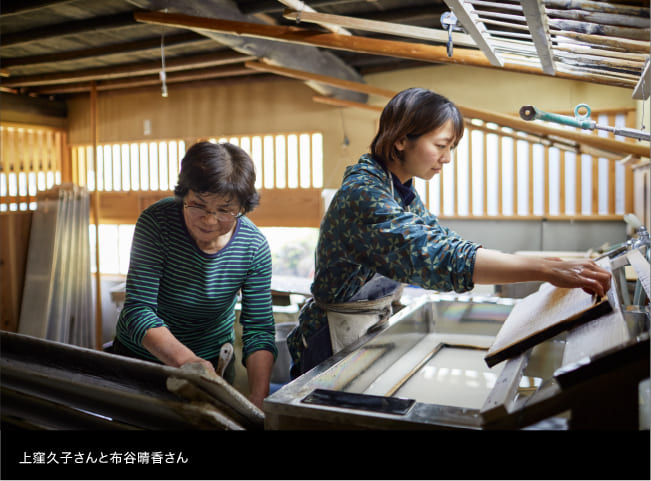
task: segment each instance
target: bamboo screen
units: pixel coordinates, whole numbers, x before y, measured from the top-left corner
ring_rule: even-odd
[[[62,183],[62,172],[66,164],[66,138],[65,131],[54,128],[6,123],[1,123],[0,128],[1,139],[0,162],[0,212],[36,209],[36,196],[38,192],[47,190]]]

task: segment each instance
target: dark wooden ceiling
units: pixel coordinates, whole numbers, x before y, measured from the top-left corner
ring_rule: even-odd
[[[165,83],[244,81],[274,75],[247,67],[247,62],[269,60],[276,65],[303,69],[315,73],[359,81],[368,73],[450,61],[597,82],[639,90],[649,58],[649,0],[573,2],[569,0],[492,1],[394,0],[313,0],[305,2],[309,8],[297,9],[287,0],[2,0],[0,15],[0,90],[23,95],[60,97],[88,91],[93,81],[99,91],[141,87],[160,88],[164,61]],[[471,22],[461,16],[454,31],[452,57],[427,53],[447,46],[441,36],[426,40],[402,35],[394,24],[438,30],[447,39],[440,17],[451,9],[458,14],[460,9],[471,9]],[[241,22],[237,36],[228,28],[212,24],[208,30],[181,23],[177,15]],[[343,31],[305,18],[309,12],[340,16],[356,25]],[[171,20],[160,23],[137,17],[148,12],[164,12]],[[362,23],[367,19],[386,23],[374,32]],[[273,35],[256,31],[256,25],[276,26]],[[539,16],[522,15],[525,4],[539,10]],[[542,20],[544,31],[534,22]]]

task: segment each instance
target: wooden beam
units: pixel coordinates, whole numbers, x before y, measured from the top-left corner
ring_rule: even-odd
[[[352,29],[412,38],[429,41],[444,43],[448,42],[448,32],[444,30],[413,26],[396,23],[378,21],[346,16],[318,13],[301,12],[294,10],[285,10],[283,16],[288,19],[321,24],[336,25]],[[454,45],[461,45],[469,47],[477,47],[476,42],[468,35],[463,33],[453,32],[452,37]]]
[[[151,51],[160,51],[161,39],[159,35],[154,38],[151,38],[101,47],[96,47],[55,53],[6,58],[2,58],[2,65],[6,68],[29,65],[58,62],[72,60],[79,60],[115,54],[135,53]],[[191,43],[204,42],[215,42],[193,32],[186,32],[181,34],[165,36],[165,48]]]
[[[43,26],[29,30],[6,34],[2,38],[2,47],[22,45],[34,42],[42,42],[50,40],[57,37],[79,34],[92,34],[104,29],[114,29],[134,25],[133,14],[131,12],[113,15],[73,21],[47,26]]]
[[[554,31],[550,33],[555,37],[564,37],[572,39],[588,45],[599,45],[619,49],[630,52],[649,53],[651,52],[651,47],[649,41],[638,41],[630,39],[616,38],[603,35],[597,35],[585,34],[567,31]]]
[[[614,13],[609,13],[591,12],[581,9],[564,10],[552,9],[545,10],[549,16],[555,18],[571,20],[615,27],[616,26],[628,27],[644,29],[648,29],[649,25],[649,18],[631,16]]]
[[[376,112],[381,113],[384,107],[380,106],[365,104],[357,102],[343,100],[330,97],[318,96],[313,96],[312,100],[316,102],[337,107],[346,107],[359,108]]]
[[[58,5],[69,3],[74,0],[3,0],[2,4],[2,8],[0,11],[0,17],[6,17],[12,15],[26,13]]]
[[[226,66],[204,69],[200,69],[169,73],[166,79],[167,85],[188,82],[197,82],[213,80],[225,78],[237,78],[240,82],[242,77],[265,77],[260,75],[263,72],[257,72],[242,66]],[[160,79],[159,75],[150,75],[133,78],[126,78],[101,81],[97,82],[96,87],[98,91],[106,91],[154,86],[160,87]],[[46,95],[88,92],[90,88],[88,82],[79,82],[58,85],[54,85],[32,88],[30,92]]]
[[[300,0],[277,0],[290,9],[301,12],[300,13],[301,20],[305,20],[305,15],[319,14],[314,9]],[[350,32],[341,26],[330,22],[321,22],[317,20],[314,22],[336,34],[351,35]]]
[[[100,218],[100,191],[96,187],[91,197],[94,202],[93,214],[95,226],[95,265],[96,269],[95,280],[95,339],[95,346],[97,350],[102,350],[102,340],[103,322],[101,289],[100,248],[99,230]],[[98,158],[97,153],[99,128],[98,123],[97,100],[97,92],[94,80],[91,84],[90,97],[90,120],[91,140],[94,166],[95,186],[98,186]]]
[[[542,0],[520,0],[533,41],[544,72],[550,75],[554,75],[556,71],[552,51],[548,25],[547,24],[547,17]]]
[[[634,89],[633,93],[632,98],[638,100],[644,100],[648,99],[651,89],[651,75],[650,62],[648,58],[644,67],[638,83]]]
[[[456,105],[465,117],[473,118],[541,136],[553,136],[563,139],[567,139],[596,148],[623,155],[633,155],[649,159],[649,147],[625,142],[618,141],[596,135],[586,134],[575,131],[550,127],[539,123],[522,120],[513,116]],[[329,84],[341,88],[351,88],[359,92],[391,98],[398,92],[367,85],[291,69],[283,68],[248,61],[245,66],[252,68],[307,81],[315,81]]]
[[[545,5],[552,8],[577,9],[588,11],[623,15],[630,16],[635,16],[649,18],[649,8],[623,5],[612,3],[614,2],[601,2],[581,0],[544,0]]]
[[[156,12],[135,12],[134,17],[139,22],[224,33],[239,36],[247,36],[277,40],[283,42],[304,44],[319,47],[395,57],[437,63],[450,63],[482,67],[495,68],[480,51],[469,49],[455,49],[455,55],[448,57],[446,47],[414,43],[383,40],[364,37],[340,35],[313,31],[300,28],[196,17],[179,14],[168,14]],[[557,73],[555,77],[630,88],[630,84],[614,79],[593,79],[574,74]],[[523,73],[546,75],[538,68],[505,63],[502,69]]]
[[[94,80],[105,80],[128,77],[158,74],[161,69],[161,61],[150,61],[123,65],[115,65],[107,67],[52,74],[13,77],[3,83],[6,87],[36,86],[80,82]],[[182,57],[174,57],[166,60],[166,72],[197,69],[232,64],[255,59],[255,56],[241,54],[229,50],[215,54],[201,54]]]
[[[620,27],[591,23],[583,21],[579,21],[549,18],[548,21],[551,28],[562,31],[567,31],[576,32],[584,34],[598,35],[642,41],[649,41],[650,30],[641,28]]]
[[[279,75],[306,81],[314,81],[327,84],[335,87],[347,89],[358,92],[386,97],[392,97],[396,93],[393,91],[371,86],[366,84],[340,79],[323,75],[276,66],[259,62],[245,62],[245,67],[255,70],[273,73]]]
[[[490,35],[482,22],[476,20],[476,14],[472,5],[465,3],[460,0],[444,0],[448,6],[456,16],[464,28],[474,40],[479,48],[486,56],[492,65],[503,67],[504,63],[487,39]]]

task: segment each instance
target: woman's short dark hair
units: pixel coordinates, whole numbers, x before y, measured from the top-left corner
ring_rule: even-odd
[[[447,120],[452,120],[455,134],[455,146],[464,134],[464,124],[463,117],[458,108],[448,99],[430,90],[422,88],[410,88],[400,92],[391,99],[381,113],[378,131],[371,144],[371,154],[374,159],[386,165],[387,161],[402,161],[402,153],[395,148],[395,143],[405,137],[411,140],[415,140],[422,135],[440,128]]]
[[[199,193],[211,193],[235,199],[246,213],[252,211],[259,203],[259,194],[256,190],[255,185],[256,175],[254,163],[248,154],[242,149],[234,144],[226,143],[198,142],[190,147],[181,161],[181,167],[174,193],[177,198],[184,198],[190,190]]]

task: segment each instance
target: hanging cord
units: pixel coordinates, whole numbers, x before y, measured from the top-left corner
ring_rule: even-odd
[[[343,138],[342,147],[346,147],[349,146],[350,142],[348,137],[344,118],[343,109],[340,108],[340,112],[342,128],[343,132]]]
[[[296,24],[299,24],[301,21],[301,16],[306,7],[306,4],[303,2],[301,2],[301,6],[300,10],[298,10],[296,19],[295,20]]]
[[[168,94],[166,82],[165,60],[164,45],[164,31],[161,34],[161,64],[160,79],[162,83],[162,91],[161,93],[162,97],[167,98]]]
[[[643,75],[641,80],[642,100],[642,112],[641,129],[645,131],[646,128],[644,124],[645,118],[645,100],[644,102],[647,87],[645,83],[645,75]],[[651,57],[648,57],[642,70],[644,72],[648,65],[651,59]]]

